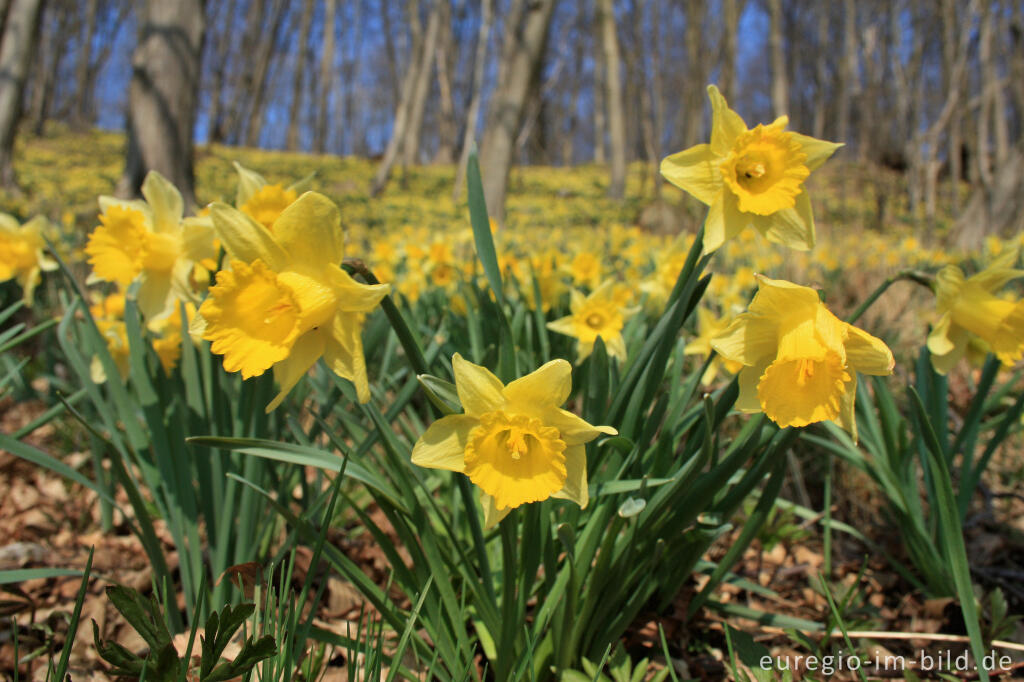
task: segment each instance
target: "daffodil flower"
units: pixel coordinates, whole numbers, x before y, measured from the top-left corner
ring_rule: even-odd
[[[464,473],[479,489],[487,528],[494,526],[513,509],[527,503],[543,501],[551,497],[571,500],[584,509],[589,501],[585,445],[602,434],[615,435],[617,430],[607,426],[594,426],[560,407],[568,398],[571,390],[571,365],[565,360],[552,360],[526,376],[505,385],[487,369],[469,362],[456,353],[452,361],[457,394],[464,410],[463,414],[445,416],[431,424],[413,447],[412,462],[420,466]]]
[[[799,285],[758,275],[759,289],[748,309],[710,344],[724,359],[740,363],[738,409],[745,412],[762,412],[782,427],[797,427],[828,420],[835,421],[856,439],[855,405],[857,372],[881,376],[891,374],[895,363],[890,349],[879,339],[837,318],[822,304],[816,291]]]
[[[45,243],[42,233],[48,221],[43,217],[38,216],[21,225],[13,216],[0,213],[0,283],[15,278],[21,287],[25,304],[31,306],[34,299],[34,291],[41,279],[40,272],[54,270],[58,267],[56,262],[44,254]]]
[[[322,355],[333,372],[354,382],[360,402],[368,402],[370,395],[361,336],[363,320],[390,290],[390,285],[361,285],[339,267],[343,257],[343,237],[338,208],[328,197],[309,191],[287,207],[274,222],[270,230],[238,210],[224,204],[213,203],[211,212],[216,232],[229,257],[230,269],[217,272],[216,282],[192,323],[193,333],[211,342],[211,351],[224,356],[224,367],[229,372],[241,371],[243,378],[256,377],[272,367],[281,390],[266,410],[271,412]]]
[[[269,230],[283,211],[311,186],[312,174],[286,187],[279,183],[269,184],[261,175],[234,161],[234,166],[239,176],[239,182],[236,192],[235,207]]]
[[[587,297],[577,290],[572,290],[570,305],[571,314],[547,324],[547,328],[554,332],[578,338],[578,361],[582,361],[591,354],[596,339],[600,336],[604,342],[609,356],[625,361],[626,357],[626,347],[621,333],[626,319],[635,314],[636,309],[623,307],[614,295],[614,282],[608,279]]]
[[[201,262],[209,263],[216,256],[212,224],[208,218],[191,217],[183,219],[183,200],[177,189],[159,173],[152,171],[146,177],[142,186],[143,201],[124,201],[106,195],[99,198],[101,224],[91,233],[85,249],[94,272],[91,279],[113,282],[125,288],[138,278],[140,282],[137,294],[138,305],[143,317],[149,320],[170,314],[177,308],[177,300],[198,303],[198,297],[193,285],[192,275],[194,267]]]
[[[994,293],[1010,281],[1024,276],[1024,270],[1012,268],[1018,256],[1015,248],[994,260],[989,267],[968,278],[961,269],[953,265],[946,266],[937,276],[937,307],[941,317],[929,336],[927,343],[935,371],[945,375],[966,353],[972,333],[984,342],[1004,365],[1012,365],[1024,356],[1024,300],[1001,299]]]
[[[708,89],[712,109],[712,128],[710,144],[699,144],[662,160],[661,172],[664,177],[708,206],[703,245],[704,251],[710,253],[749,226],[753,226],[768,239],[795,249],[808,250],[815,244],[815,231],[810,201],[803,185],[810,173],[820,166],[842,145],[787,131],[788,117],[782,115],[770,124],[748,129],[742,118],[728,106],[724,98],[713,84]]]

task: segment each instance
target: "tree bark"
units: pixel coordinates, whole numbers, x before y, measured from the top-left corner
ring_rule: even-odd
[[[318,110],[315,127],[313,148],[315,152],[322,154],[326,152],[328,127],[328,114],[330,106],[331,88],[332,81],[331,76],[335,55],[335,20],[337,0],[324,0],[324,19],[319,81]]]
[[[471,100],[467,111],[459,160],[456,171],[455,185],[453,191],[453,200],[457,201],[465,176],[465,170],[470,150],[476,133],[481,103],[481,96],[487,56],[489,38],[493,16],[493,0],[481,0],[481,18],[478,31],[474,62]]]
[[[276,52],[275,48],[278,29],[281,24],[288,3],[283,0],[273,0],[273,4],[266,30],[266,34],[257,41],[258,45],[254,59],[255,68],[252,74],[251,89],[252,97],[246,129],[246,144],[251,147],[255,147],[259,145],[260,136],[262,132],[267,90],[267,80],[271,63]]]
[[[13,165],[13,152],[15,135],[21,115],[25,83],[35,45],[34,37],[37,32],[42,6],[42,0],[12,0],[3,27],[2,42],[0,46],[0,86],[0,182],[5,188],[12,189],[16,187]]]
[[[308,64],[312,61],[309,46],[309,39],[315,0],[305,0],[300,21],[299,41],[297,47],[295,56],[296,60],[292,83],[293,87],[289,115],[289,121],[286,140],[286,148],[290,151],[298,151],[300,144],[300,133],[302,117],[302,104],[303,86]]]
[[[196,114],[202,45],[205,26],[204,0],[148,0],[138,11],[140,30],[132,61],[133,71],[129,91],[128,144],[125,170],[117,188],[122,196],[137,196],[147,171],[158,170],[180,190],[187,205],[195,207],[193,167],[193,136]]]
[[[851,105],[852,98],[860,91],[857,85],[857,52],[856,7],[855,0],[844,0],[843,7],[843,56],[841,62],[839,85],[838,93],[839,97],[837,117],[837,141],[844,143],[850,142],[850,127]]]
[[[230,27],[235,15],[236,0],[229,0],[221,29],[208,38],[214,41],[209,51],[214,61],[211,71],[210,100],[210,108],[208,114],[208,129],[207,140],[209,144],[223,142],[225,138],[225,124],[224,119],[225,75],[232,34]]]
[[[789,98],[785,48],[784,42],[782,0],[769,0],[770,22],[770,44],[772,79],[772,84],[771,88],[773,109],[776,116],[784,115],[789,113]]]
[[[593,69],[593,105],[594,139],[594,154],[593,161],[597,164],[604,164],[606,159],[605,148],[605,140],[607,132],[605,96],[605,61],[600,54],[595,54]],[[595,45],[595,53],[599,50],[603,53],[602,46],[602,34],[599,13],[595,12],[594,23],[592,34]]]
[[[518,11],[511,11],[507,18],[497,86],[490,106],[489,119],[481,151],[481,166],[486,203],[492,218],[500,225],[504,224],[505,211],[504,207],[508,176],[512,161],[514,145],[526,103],[532,90],[536,88],[554,7],[554,0],[533,0],[526,9],[519,6]]]
[[[606,101],[608,110],[610,163],[610,180],[608,194],[611,198],[620,199],[624,196],[626,168],[626,134],[623,102],[620,51],[612,0],[600,0],[600,17],[606,78]]]
[[[99,0],[89,0],[86,4],[86,16],[84,27],[83,39],[80,52],[76,56],[77,62],[75,71],[76,89],[74,113],[72,119],[73,125],[78,128],[82,128],[87,125],[87,114],[89,110],[89,101],[92,95],[89,80],[92,45],[92,39],[95,31]]]
[[[743,4],[740,0],[722,0],[722,13],[723,29],[721,46],[719,88],[728,102],[733,102],[735,98],[737,45],[738,26]]]
[[[454,44],[452,26],[452,15],[450,3],[445,1],[439,3],[440,11],[440,24],[435,55],[439,95],[438,147],[434,156],[434,163],[449,164],[454,160],[457,132],[452,73],[452,52]]]
[[[429,16],[423,45],[415,61],[410,64],[410,69],[416,69],[412,99],[409,106],[409,121],[405,131],[402,149],[403,165],[411,165],[417,163],[418,159],[425,108],[432,81],[430,77],[435,58],[441,19],[441,6],[449,0],[435,0]]]

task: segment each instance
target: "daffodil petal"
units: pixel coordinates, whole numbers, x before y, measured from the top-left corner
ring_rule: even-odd
[[[759,383],[768,363],[764,363],[753,367],[745,367],[738,373],[739,395],[734,407],[744,413],[756,413],[762,411],[757,389]]]
[[[322,330],[309,332],[298,338],[287,357],[273,366],[274,376],[280,387],[279,393],[266,407],[265,412],[268,414],[278,407],[287,395],[324,353],[326,345],[327,334]]]
[[[356,313],[368,313],[375,309],[383,298],[391,292],[391,284],[382,284],[372,285],[361,283],[352,278],[348,273],[336,265],[328,264],[327,271],[331,284],[338,295],[338,306],[341,311]]]
[[[479,423],[478,419],[465,415],[448,415],[432,423],[415,444],[411,459],[412,463],[422,467],[460,472],[464,470],[465,447],[469,441],[469,434]]]
[[[756,365],[768,357],[772,357],[776,354],[778,339],[778,326],[775,320],[750,313],[740,315],[719,335],[711,338],[711,347],[723,358],[741,363],[748,366]]]
[[[747,130],[746,124],[738,114],[728,107],[725,99],[715,85],[709,85],[707,89],[712,109],[712,128],[710,146],[712,152],[719,156],[724,156],[728,155],[737,137]]]
[[[857,378],[855,373],[851,373],[851,380],[846,384],[844,393],[840,399],[840,410],[836,421],[848,434],[856,445],[858,438],[855,411],[855,401],[857,389]]]
[[[148,320],[171,312],[174,301],[172,294],[172,279],[171,272],[152,270],[142,270],[137,296],[139,310],[144,319]]]
[[[576,326],[574,320],[574,316],[570,315],[547,323],[546,328],[560,334],[571,336],[575,336]]]
[[[178,230],[183,216],[184,208],[182,197],[177,188],[168,180],[156,171],[151,171],[146,175],[141,188],[142,194],[151,208],[153,215],[153,228],[155,232],[170,232]]]
[[[248,201],[250,197],[262,187],[267,184],[266,180],[258,173],[244,167],[236,161],[232,163],[239,177],[239,182],[236,192],[235,207],[241,207]]]
[[[681,152],[668,156],[660,164],[660,173],[673,184],[689,193],[702,202],[709,205],[713,203],[721,190],[723,184],[716,157],[712,152],[710,144],[700,144]]]
[[[546,409],[543,413],[543,422],[557,428],[560,434],[560,438],[568,446],[580,445],[591,441],[603,434],[613,436],[619,433],[613,427],[601,425],[592,425],[580,417],[571,412],[555,407]]]
[[[852,369],[865,374],[883,376],[891,374],[895,365],[893,354],[887,345],[880,339],[852,325],[848,325],[848,336],[845,343],[847,362]]]
[[[498,509],[496,505],[493,497],[481,491],[480,498],[481,505],[484,513],[484,530],[488,530],[494,527],[510,513],[511,508]]]
[[[368,403],[371,397],[361,335],[361,316],[356,313],[339,312],[335,316],[332,323],[330,338],[327,339],[324,354],[325,362],[334,373],[353,382],[356,388],[358,400],[362,403]]]
[[[546,363],[533,372],[509,383],[503,390],[504,396],[509,405],[513,406],[518,404],[535,408],[541,406],[560,406],[568,399],[571,389],[571,366],[565,359],[556,359]]]
[[[452,361],[456,387],[460,401],[466,414],[477,417],[484,413],[502,408],[505,404],[502,382],[486,368],[467,361],[460,354],[456,353]]]
[[[789,133],[801,146],[801,150],[807,157],[805,164],[810,171],[814,171],[826,161],[840,148],[845,145],[842,143],[835,143],[822,140],[794,132]]]
[[[570,500],[585,509],[589,501],[589,494],[587,476],[586,450],[583,445],[568,446],[565,451],[566,463],[566,478],[565,487],[561,490],[552,494],[554,498]]]
[[[279,272],[285,269],[289,260],[288,256],[268,230],[241,212],[223,203],[213,203],[211,207],[211,216],[218,236],[231,258],[247,263],[260,260],[267,264],[272,271]]]
[[[806,191],[797,194],[795,207],[780,210],[766,216],[754,216],[754,224],[761,233],[770,241],[782,244],[795,250],[806,251],[813,247],[816,240],[814,223],[810,201]]]
[[[323,195],[315,192],[307,192],[286,207],[273,224],[273,234],[290,257],[293,264],[298,268],[307,267],[318,268],[328,264],[339,265],[343,257],[344,239],[339,211],[335,203]]]

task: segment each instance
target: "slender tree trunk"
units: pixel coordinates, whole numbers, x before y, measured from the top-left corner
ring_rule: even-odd
[[[595,45],[595,56],[593,62],[593,80],[594,152],[593,161],[598,164],[604,164],[606,159],[605,151],[607,127],[606,121],[605,82],[606,78],[602,44],[603,44],[601,25],[599,19],[599,13],[595,12],[592,34]]]
[[[435,0],[429,16],[423,46],[415,61],[410,64],[410,68],[415,70],[415,80],[409,110],[408,125],[405,130],[402,151],[403,165],[411,165],[417,163],[418,159],[425,108],[432,81],[430,77],[435,58],[442,13],[440,7],[449,0]]]
[[[73,125],[78,128],[85,127],[91,92],[89,85],[89,77],[92,47],[92,40],[95,30],[98,7],[98,0],[89,0],[86,4],[86,15],[84,32],[80,52],[76,57],[77,61],[75,73],[76,89],[74,113],[72,119]]]
[[[702,26],[706,8],[706,0],[693,0],[685,4],[686,20],[685,36],[687,65],[681,73],[683,81],[680,85],[683,96],[683,106],[679,109],[682,117],[683,147],[689,147],[699,143],[703,117],[705,96],[703,86],[705,81],[704,58],[706,43],[703,37]]]
[[[450,2],[444,1],[439,3],[441,13],[439,33],[435,54],[439,95],[438,147],[434,157],[434,163],[450,164],[454,161],[457,130],[455,119],[455,107],[452,80],[452,49],[454,45],[452,27],[452,15]]]
[[[209,53],[213,55],[214,63],[211,70],[210,107],[208,115],[208,143],[219,143],[225,140],[224,119],[225,76],[228,56],[232,40],[232,32],[230,28],[235,16],[236,0],[230,0],[226,6],[226,13],[222,19],[224,23],[211,39],[215,41]]]
[[[491,215],[499,225],[503,225],[506,188],[517,132],[521,124],[525,105],[531,92],[536,86],[546,46],[555,0],[533,0],[528,6],[507,17],[498,81],[490,108],[489,119],[481,151],[481,164],[486,202]]]
[[[407,130],[412,112],[412,101],[416,89],[420,63],[422,59],[423,45],[422,27],[419,21],[419,5],[417,0],[410,0],[408,8],[410,28],[412,36],[409,59],[393,121],[392,134],[370,188],[371,197],[378,195],[386,185],[394,165],[399,159],[399,154],[403,152]]]
[[[148,170],[157,170],[180,190],[187,205],[195,207],[193,168],[193,134],[197,107],[200,64],[205,23],[204,0],[148,0],[138,11],[140,33],[132,59],[133,73],[129,91],[128,144],[125,172],[119,183],[119,194],[130,197],[137,194]]]
[[[275,55],[276,36],[285,14],[285,10],[288,3],[284,0],[274,0],[265,36],[257,42],[256,54],[254,58],[255,66],[252,79],[252,97],[246,129],[246,146],[254,147],[258,146],[263,127],[269,70],[271,62]]]
[[[335,20],[337,0],[324,0],[324,17],[321,58],[320,63],[318,105],[314,136],[313,150],[321,154],[326,153],[328,124],[328,113],[330,109],[331,86],[332,82],[331,76],[335,55]]]
[[[343,48],[343,62],[341,74],[344,79],[343,83],[337,84],[337,88],[343,91],[341,143],[341,148],[348,153],[365,156],[369,153],[365,134],[361,134],[355,127],[355,119],[356,87],[361,60],[364,31],[359,30],[364,9],[363,1],[356,1],[354,5],[353,36],[345,42],[346,46],[351,48],[350,54],[346,55]]]
[[[608,108],[609,136],[611,157],[610,178],[608,193],[610,197],[620,199],[624,196],[626,167],[626,135],[622,88],[621,61],[614,11],[612,0],[600,0],[600,18],[602,29],[602,39],[606,77],[606,101]]]
[[[5,188],[12,189],[16,187],[13,165],[13,154],[15,134],[22,112],[22,102],[26,79],[34,50],[35,42],[42,6],[42,0],[11,0],[3,30],[0,46],[0,89],[0,182]]]
[[[783,19],[782,0],[769,0],[770,22],[770,45],[772,76],[772,102],[775,115],[779,116],[789,114],[789,98],[783,25]]]
[[[738,26],[741,9],[738,5],[738,0],[722,0],[722,15],[723,29],[721,47],[719,87],[728,102],[732,102],[735,98],[735,82]]]
[[[472,94],[466,116],[459,161],[456,171],[456,178],[453,193],[453,200],[458,200],[460,191],[465,178],[465,170],[469,154],[476,132],[481,105],[483,82],[486,65],[489,38],[493,16],[493,0],[481,0],[481,18],[477,38],[472,85]]]
[[[299,40],[296,51],[296,59],[292,82],[292,97],[290,105],[289,120],[286,141],[286,148],[291,151],[297,151],[300,146],[300,133],[302,118],[302,99],[305,74],[311,59],[309,43],[315,0],[305,0],[300,21]]]
[[[30,117],[33,134],[38,136],[43,134],[46,121],[50,118],[54,91],[58,76],[62,55],[57,39],[45,39],[48,26],[52,26],[52,36],[68,35],[71,22],[69,8],[53,4],[40,10],[39,27],[40,40],[35,69],[30,81],[32,88],[32,97],[29,105]]]
[[[825,123],[830,99],[827,85],[830,80],[828,70],[828,58],[831,52],[829,41],[829,19],[831,8],[830,3],[819,3],[816,7],[817,15],[817,31],[818,43],[815,57],[816,61],[815,102],[812,129],[812,136],[821,139],[825,137]]]
[[[860,91],[857,82],[857,24],[855,0],[844,0],[843,7],[843,56],[841,61],[839,89],[838,88],[839,99],[837,117],[837,138],[839,142],[846,143],[850,142],[850,128],[851,104],[852,98]]]

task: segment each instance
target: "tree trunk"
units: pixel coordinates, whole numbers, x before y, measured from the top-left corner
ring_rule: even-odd
[[[226,9],[225,20],[220,29],[211,38],[215,41],[210,52],[213,56],[214,61],[211,72],[210,99],[210,108],[208,114],[208,131],[207,138],[208,144],[224,142],[225,136],[224,107],[225,87],[225,75],[232,34],[230,27],[235,15],[236,0],[229,0]]]
[[[609,144],[611,159],[608,195],[612,198],[620,199],[624,196],[626,168],[626,134],[623,102],[620,52],[612,0],[601,0],[599,13],[602,29],[602,40],[605,63],[606,83],[606,101],[608,109],[609,137]]]
[[[601,55],[595,55],[593,62],[593,80],[594,154],[593,161],[597,164],[604,164],[606,159],[605,148],[605,139],[607,131],[605,96],[605,62]],[[595,45],[595,52],[602,49],[602,33],[598,14],[596,11],[592,34]]]
[[[267,80],[271,62],[276,52],[275,48],[277,32],[282,22],[287,4],[284,0],[274,0],[266,32],[257,42],[258,46],[254,58],[255,67],[252,75],[251,88],[252,97],[246,129],[246,145],[252,147],[258,147],[263,126],[267,89]]]
[[[465,121],[463,137],[453,193],[453,200],[457,201],[465,175],[465,170],[470,150],[476,133],[481,103],[481,96],[487,56],[489,38],[493,16],[493,0],[481,0],[481,17],[478,33],[474,61],[474,67],[472,85],[472,94]]]
[[[518,7],[516,12],[511,11],[507,18],[497,86],[494,92],[481,152],[481,165],[486,203],[491,215],[500,226],[504,224],[504,208],[507,182],[512,160],[514,143],[521,123],[525,105],[532,90],[536,88],[554,7],[554,0],[533,0],[526,8]]]
[[[789,99],[785,49],[783,37],[783,21],[782,0],[769,0],[770,20],[770,44],[772,79],[771,91],[773,108],[776,116],[784,115],[789,113]]]
[[[999,167],[991,187],[982,186],[975,190],[953,230],[956,246],[967,250],[978,251],[982,246],[987,235],[999,235],[1007,237],[1024,232],[1024,143],[1018,143],[1008,154],[1006,162]]]
[[[302,99],[304,79],[308,64],[311,60],[309,44],[309,39],[315,0],[305,0],[300,21],[299,40],[296,51],[296,60],[292,84],[292,97],[289,114],[289,121],[286,140],[286,148],[290,151],[298,151],[300,144],[300,131],[302,118]]]
[[[435,54],[439,96],[438,147],[434,156],[434,163],[449,164],[454,161],[457,132],[452,76],[452,49],[454,45],[452,27],[452,16],[450,2],[439,2],[441,12],[439,34]]]
[[[410,0],[409,8],[410,26],[412,37],[408,64],[402,83],[400,96],[396,107],[392,129],[392,134],[370,188],[371,196],[376,196],[385,188],[394,164],[398,161],[399,153],[404,151],[404,142],[412,108],[412,100],[417,86],[416,79],[419,73],[419,65],[422,58],[422,30],[419,20],[418,0]]]
[[[723,0],[722,4],[723,22],[723,29],[721,46],[719,88],[728,102],[735,100],[737,44],[737,39],[739,20],[742,9],[740,0]]]
[[[812,130],[812,135],[822,140],[825,136],[825,123],[827,115],[829,96],[827,85],[830,80],[828,69],[828,58],[831,52],[829,41],[829,19],[831,7],[829,3],[820,3],[815,7],[818,13],[817,22],[817,50],[815,56],[816,62],[815,101]]]
[[[118,189],[122,196],[137,196],[147,171],[157,170],[180,190],[187,206],[196,206],[193,173],[193,134],[196,114],[202,45],[205,26],[205,0],[147,0],[144,6],[138,8],[139,38],[132,57],[133,72],[129,90],[128,141],[126,164]]]
[[[326,152],[328,132],[328,114],[330,107],[331,85],[332,81],[331,76],[335,55],[335,19],[337,0],[324,0],[324,19],[319,81],[318,110],[315,127],[313,148],[315,152],[322,154]]]
[[[13,153],[15,134],[21,115],[25,83],[35,46],[35,38],[42,8],[42,0],[12,0],[3,27],[2,42],[0,46],[0,89],[0,182],[5,188],[12,189],[16,187],[13,165]]]
[[[409,119],[404,135],[402,150],[403,165],[417,164],[419,152],[425,107],[430,91],[432,80],[430,76],[435,57],[441,20],[441,6],[449,0],[435,0],[428,19],[427,28],[422,48],[415,61],[410,63],[410,69],[416,69],[412,99],[409,106]]]
[[[75,127],[82,128],[88,124],[87,115],[91,93],[89,81],[92,41],[95,30],[98,7],[98,0],[89,0],[86,4],[86,16],[84,32],[80,50],[76,57],[77,61],[75,73],[76,87],[75,104],[72,122]]]
[[[857,83],[857,52],[856,7],[855,0],[844,0],[843,9],[843,56],[841,62],[839,85],[838,91],[839,97],[837,120],[837,140],[842,143],[848,143],[850,139],[850,128],[851,100],[859,91]]]

